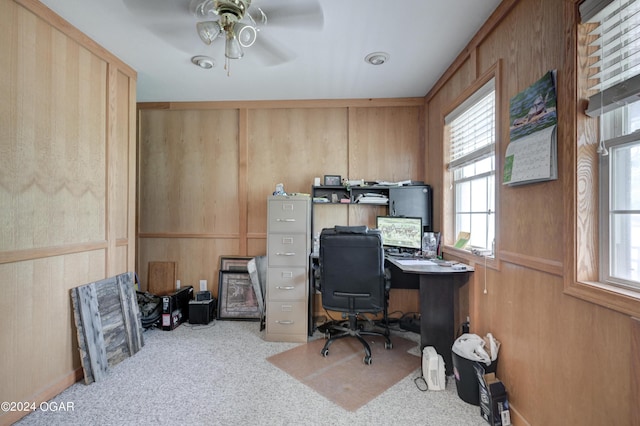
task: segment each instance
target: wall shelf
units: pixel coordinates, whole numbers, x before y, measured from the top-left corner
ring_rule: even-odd
[[[313,186],[311,191],[313,203],[312,209],[320,205],[333,205],[337,204],[352,205],[359,205],[377,207],[383,206],[388,209],[388,214],[392,216],[417,216],[422,218],[425,232],[432,232],[432,187],[423,183],[415,183],[411,185],[396,186],[376,185],[345,187],[341,185],[331,186]],[[313,221],[313,210],[312,212],[312,223]]]

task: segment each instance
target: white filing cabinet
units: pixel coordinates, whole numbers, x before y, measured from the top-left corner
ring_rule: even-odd
[[[266,291],[266,316],[265,339],[271,341],[306,342],[308,334],[309,277],[310,229],[310,196],[273,196],[268,198],[267,252],[268,264]]]

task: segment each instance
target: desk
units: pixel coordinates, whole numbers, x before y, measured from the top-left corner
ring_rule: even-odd
[[[446,375],[451,375],[453,371],[451,349],[455,339],[455,293],[460,286],[468,281],[469,272],[473,272],[473,268],[467,265],[465,270],[456,270],[449,266],[440,266],[423,262],[413,262],[408,259],[396,258],[386,256],[385,263],[391,273],[391,288],[419,288],[420,306],[420,320],[421,350],[426,346],[433,346],[444,359]]]

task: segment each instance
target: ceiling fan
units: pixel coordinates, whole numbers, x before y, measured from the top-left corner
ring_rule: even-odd
[[[316,0],[283,1],[265,0],[263,7],[260,0],[122,0],[126,7],[136,16],[155,34],[170,43],[192,53],[194,48],[192,42],[195,39],[208,46],[214,47],[224,44],[225,67],[229,72],[229,60],[240,59],[245,55],[244,49],[250,48],[262,62],[268,65],[276,65],[290,61],[296,56],[282,44],[273,41],[269,33],[271,29],[279,28],[309,30],[320,30],[325,23],[322,8]],[[206,69],[213,67],[213,60],[199,63],[192,61]]]

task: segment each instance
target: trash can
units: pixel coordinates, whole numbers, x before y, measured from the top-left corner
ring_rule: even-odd
[[[477,374],[474,365],[484,369],[485,373],[496,372],[498,359],[494,360],[490,365],[473,360],[467,359],[459,355],[452,351],[452,357],[453,369],[458,396],[464,401],[470,404],[480,406],[479,395],[479,383]]]

